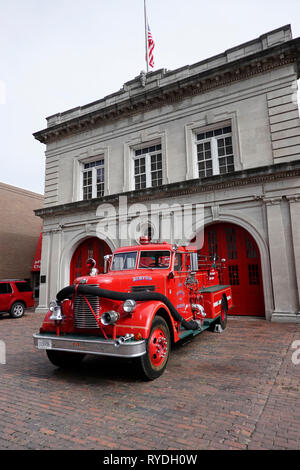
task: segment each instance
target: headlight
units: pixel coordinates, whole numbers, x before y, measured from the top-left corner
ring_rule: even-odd
[[[49,306],[49,310],[53,312],[54,312],[55,309],[58,305],[56,301],[54,300],[50,302]]]
[[[131,313],[135,308],[136,304],[135,300],[131,299],[127,299],[124,303],[123,306],[123,310],[127,313]]]
[[[61,311],[61,306],[55,301],[51,301],[49,305],[49,309],[52,313],[49,319],[59,321],[63,319],[63,317]]]

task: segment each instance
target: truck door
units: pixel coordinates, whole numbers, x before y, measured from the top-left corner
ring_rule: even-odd
[[[184,318],[188,318],[191,314],[189,298],[189,294],[188,290],[185,285],[185,281],[187,276],[186,267],[186,255],[183,253],[175,253],[174,258],[174,265],[173,269],[174,277],[173,279],[169,279],[168,286],[169,291],[168,294],[169,297],[174,306],[177,310]]]

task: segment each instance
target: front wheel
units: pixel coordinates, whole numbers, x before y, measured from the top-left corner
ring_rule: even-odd
[[[85,355],[86,354],[60,351],[52,350],[46,350],[46,351],[48,358],[52,364],[58,367],[65,368],[71,368],[75,367],[80,364],[80,363],[83,359]]]
[[[169,358],[170,346],[170,332],[166,322],[161,316],[156,316],[153,321],[149,336],[147,343],[147,352],[136,360],[140,376],[145,380],[153,380],[159,377],[164,372]]]

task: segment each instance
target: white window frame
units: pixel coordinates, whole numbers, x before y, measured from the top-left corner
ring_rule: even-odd
[[[184,129],[185,137],[186,159],[186,180],[195,179],[199,179],[199,176],[197,160],[197,147],[195,143],[195,134],[197,134],[211,130],[231,126],[232,132],[232,139],[234,160],[234,171],[238,171],[243,170],[244,166],[241,160],[240,139],[240,135],[238,123],[238,116],[236,111],[227,111],[225,112],[221,112],[217,114],[213,113],[201,113],[197,120],[196,118],[185,124]]]
[[[87,160],[81,161],[80,177],[81,183],[80,181],[81,195],[81,200],[86,200],[93,199],[99,197],[103,197],[105,194],[105,181],[106,177],[105,166],[105,160],[104,155],[100,155]],[[87,199],[84,199],[84,197],[83,174],[92,171],[92,197]],[[104,182],[103,195],[101,196],[97,196],[97,169],[100,169],[98,168],[103,168],[104,178]],[[104,161],[102,165],[95,166],[86,169],[84,168],[85,164],[96,162],[101,160]]]
[[[87,149],[82,152],[76,154],[73,159],[73,179],[72,198],[72,202],[83,201],[83,173],[84,164],[87,163],[99,160],[104,160],[104,196],[110,194],[109,179],[109,161],[110,149],[108,146],[98,145]]]
[[[233,132],[231,123],[223,124],[218,125],[214,125],[214,127],[208,127],[200,129],[201,130],[194,131],[196,155],[196,166],[197,176],[199,179],[199,167],[197,145],[200,143],[204,143],[209,142],[210,146],[212,165],[212,176],[220,175],[219,158],[223,158],[218,155],[218,140],[222,138],[231,137],[232,145],[233,149],[232,151],[234,170],[235,172],[234,157],[233,136]],[[227,127],[231,127],[231,132],[198,140],[197,137],[198,134],[225,128]],[[228,174],[227,172],[221,174]],[[228,173],[233,173],[232,171]],[[223,156],[226,157],[226,155]]]
[[[166,157],[168,153],[167,150],[167,133],[165,130],[159,132],[155,131],[152,129],[146,129],[142,131],[136,132],[127,140],[123,143],[123,170],[124,174],[123,181],[123,192],[131,191],[135,191],[134,166],[134,162],[135,150],[160,144],[161,145],[162,163],[162,177],[163,179],[162,184],[164,185],[169,183],[169,177],[168,162]]]
[[[131,170],[132,178],[132,190],[140,190],[135,188],[135,161],[142,158],[145,158],[145,166],[146,184],[146,188],[139,188],[144,189],[153,187],[152,184],[151,158],[154,155],[161,154],[161,162],[162,166],[161,170],[162,174],[162,185],[163,183],[163,154],[162,143],[159,141],[152,143],[145,143],[138,147],[132,149],[132,166]],[[135,154],[137,150],[142,150],[147,147],[157,146],[155,145],[159,145],[161,146],[160,150],[155,150],[155,151],[138,155]],[[155,186],[156,188],[160,186]]]

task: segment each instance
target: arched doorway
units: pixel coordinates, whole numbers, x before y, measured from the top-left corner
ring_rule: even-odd
[[[74,253],[71,261],[70,272],[70,282],[73,283],[74,279],[78,277],[87,275],[90,269],[86,266],[86,262],[88,258],[94,258],[96,262],[96,266],[99,271],[99,273],[103,273],[104,269],[104,256],[111,253],[111,250],[105,241],[101,240],[96,237],[92,237],[83,241],[77,248]]]
[[[215,253],[221,259],[226,259],[226,269],[223,270],[222,277],[222,284],[231,284],[234,308],[229,313],[235,315],[242,315],[265,316],[265,310],[260,252],[257,245],[253,237],[243,228],[237,225],[230,223],[216,223],[206,227],[204,234],[204,244],[200,254],[207,255],[212,260]]]

